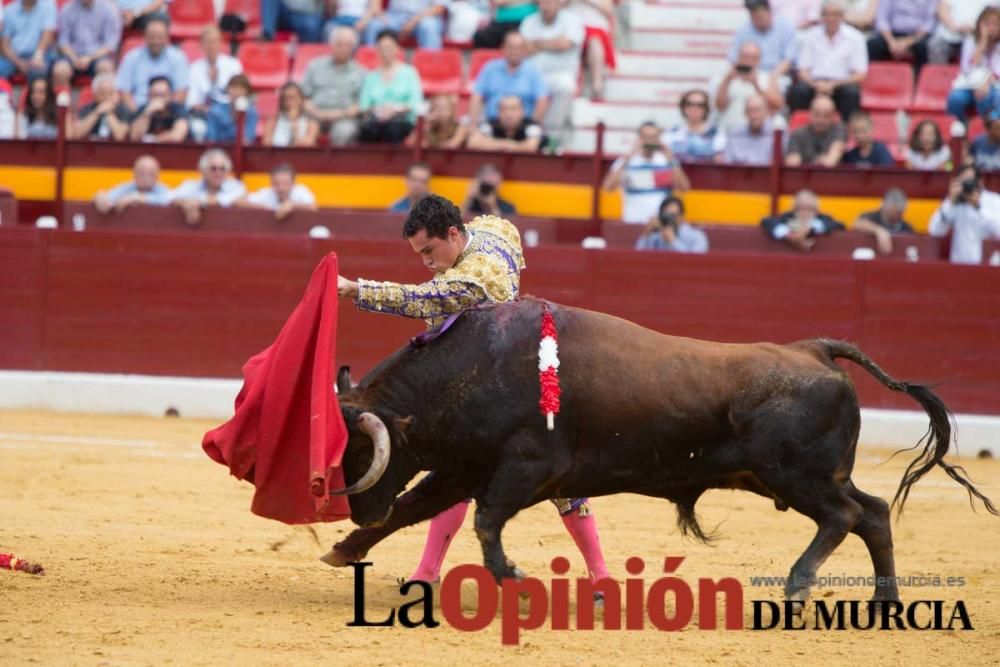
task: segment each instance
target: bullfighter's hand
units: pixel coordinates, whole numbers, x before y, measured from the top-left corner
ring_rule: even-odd
[[[357,282],[352,281],[338,275],[338,295],[342,298],[356,299],[358,295],[358,286]]]

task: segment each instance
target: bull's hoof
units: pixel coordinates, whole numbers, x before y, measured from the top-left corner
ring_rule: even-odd
[[[332,567],[346,567],[349,563],[358,561],[364,556],[350,553],[340,547],[336,544],[330,551],[319,558],[319,560]]]

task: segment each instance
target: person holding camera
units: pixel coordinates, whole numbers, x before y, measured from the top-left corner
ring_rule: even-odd
[[[792,210],[778,216],[770,216],[763,219],[761,225],[764,231],[770,238],[787,243],[799,250],[805,252],[812,250],[816,243],[816,237],[830,234],[835,231],[845,230],[845,226],[828,215],[820,212],[818,197],[813,192],[803,189],[796,193]]]
[[[748,120],[745,110],[747,100],[755,96],[762,96],[767,103],[768,115],[779,112],[784,107],[784,95],[790,79],[779,71],[768,72],[760,69],[761,49],[755,42],[747,41],[740,47],[736,63],[727,73],[710,83],[710,89],[714,90],[714,104],[719,113],[718,126],[727,132],[745,126]]]
[[[663,143],[659,127],[650,120],[640,126],[631,152],[616,159],[605,178],[601,188],[608,192],[622,189],[622,221],[631,224],[645,224],[656,215],[658,208],[665,198],[676,192],[684,192],[690,188],[690,184],[681,166],[670,149]]]
[[[510,202],[500,197],[498,192],[502,179],[502,175],[498,168],[490,163],[485,163],[477,171],[475,179],[471,182],[470,191],[462,211],[466,216],[489,215],[504,217],[516,215],[516,207]]]
[[[931,218],[929,232],[932,236],[943,237],[951,233],[950,262],[958,264],[982,264],[983,241],[988,238],[1000,238],[1000,195],[983,188],[979,172],[975,166],[969,165],[960,170],[951,183],[947,197]]]
[[[708,239],[705,232],[692,226],[684,220],[685,209],[682,201],[674,196],[668,196],[661,204],[657,215],[649,221],[641,236],[636,240],[635,250],[652,250],[685,253],[707,253],[709,249]]]

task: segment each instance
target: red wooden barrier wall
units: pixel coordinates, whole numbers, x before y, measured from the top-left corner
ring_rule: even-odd
[[[326,252],[338,251],[344,275],[415,281],[428,277],[402,240],[312,240],[302,237],[105,231],[74,232],[0,229],[0,368],[236,377],[244,360],[270,343],[299,297],[314,266]],[[954,267],[943,263],[859,262],[838,258],[761,255],[693,256],[545,246],[528,250],[522,290],[560,302],[609,312],[664,332],[727,341],[788,341],[820,334],[856,342],[891,374],[901,378],[939,382],[941,395],[958,411],[1000,414],[1000,272],[988,267]],[[363,372],[423,328],[422,324],[384,315],[364,314],[345,304],[338,339],[339,360]],[[915,404],[853,371],[866,406],[914,408]]]

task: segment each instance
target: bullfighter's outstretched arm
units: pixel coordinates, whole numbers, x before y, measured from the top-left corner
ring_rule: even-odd
[[[382,282],[360,279],[357,283],[357,293],[356,302],[360,310],[390,313],[407,317],[421,319],[429,319],[440,318],[467,308],[490,300],[483,286],[473,281],[453,279],[444,276],[421,284],[404,284],[389,282]]]

